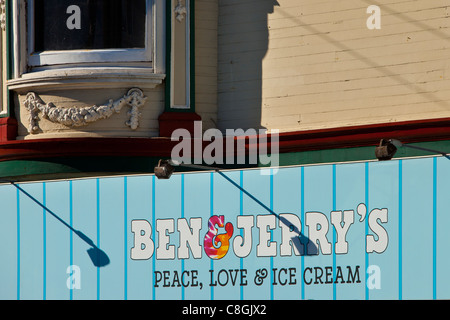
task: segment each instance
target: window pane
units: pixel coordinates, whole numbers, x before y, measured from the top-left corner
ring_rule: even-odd
[[[146,0],[34,0],[35,38],[35,52],[55,50],[96,49],[133,48],[145,48],[146,14]]]

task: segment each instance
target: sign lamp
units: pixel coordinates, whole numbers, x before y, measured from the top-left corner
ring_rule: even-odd
[[[389,160],[393,159],[392,158],[395,154],[397,150],[397,147],[392,143],[392,139],[381,139],[380,142],[379,146],[376,147],[375,152],[376,158],[381,161]]]
[[[376,158],[381,161],[390,160],[395,154],[398,148],[402,147],[406,147],[424,151],[440,154],[450,160],[450,156],[446,153],[441,151],[420,147],[411,145],[404,144],[400,141],[396,139],[381,139],[379,146],[376,147],[375,152]]]
[[[174,168],[172,164],[172,161],[160,159],[157,165],[154,169],[155,176],[159,179],[169,179],[173,172],[174,172]]]

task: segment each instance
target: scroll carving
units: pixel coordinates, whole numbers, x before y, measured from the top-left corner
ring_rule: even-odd
[[[6,0],[0,0],[0,27],[4,32],[6,29]]]
[[[81,127],[100,120],[109,118],[116,113],[120,113],[123,107],[127,106],[131,108],[128,113],[129,119],[125,124],[133,130],[137,129],[139,125],[139,119],[141,115],[140,109],[145,103],[147,99],[139,88],[131,88],[125,96],[115,101],[111,99],[107,104],[98,106],[62,108],[56,106],[52,103],[45,103],[33,92],[28,93],[24,104],[26,108],[30,113],[28,130],[32,134],[36,134],[40,132],[39,121],[39,114],[42,114],[42,117],[54,123],[62,124],[69,127]]]
[[[174,11],[176,15],[176,20],[180,22],[182,22],[187,14],[187,9],[185,5],[180,1],[182,0],[178,0],[177,6],[176,6]]]

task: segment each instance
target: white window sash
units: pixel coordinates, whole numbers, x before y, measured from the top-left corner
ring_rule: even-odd
[[[153,56],[154,31],[153,29],[155,17],[153,10],[154,0],[147,0],[146,28],[145,33],[145,48],[139,49],[106,49],[84,50],[45,51],[44,52],[34,53],[35,44],[34,33],[34,4],[34,0],[28,2],[28,9],[30,13],[28,17],[28,66],[35,67],[49,65],[86,63],[97,62],[105,63],[118,62],[152,62]]]

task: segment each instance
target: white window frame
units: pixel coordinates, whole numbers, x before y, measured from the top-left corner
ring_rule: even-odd
[[[92,63],[101,62],[105,63],[124,62],[152,62],[153,52],[153,39],[155,35],[153,31],[153,23],[155,16],[153,13],[153,4],[155,0],[146,0],[147,9],[146,18],[145,43],[145,48],[139,49],[99,49],[87,50],[83,49],[77,50],[46,51],[35,53],[34,25],[34,0],[28,0],[27,5],[27,9],[28,25],[27,29],[28,51],[28,67],[34,67],[73,63]]]
[[[34,0],[11,0],[12,4],[13,27],[13,61],[12,65],[13,77],[7,83],[9,90],[24,92],[41,88],[54,89],[64,89],[69,83],[72,88],[84,89],[97,88],[121,88],[128,85],[137,86],[144,88],[153,88],[162,83],[165,78],[166,66],[166,1],[160,0],[148,0],[147,15],[152,18],[147,19],[146,34],[146,49],[122,49],[82,50],[54,51],[41,52],[38,57],[30,59],[30,48],[34,48],[31,37],[29,26],[34,24],[27,21],[27,4]]]
[[[176,24],[181,23],[185,24],[186,28],[185,40],[186,42],[186,56],[185,60],[186,76],[185,83],[186,97],[185,104],[174,104],[174,96],[176,88],[175,83],[174,68],[171,69],[171,87],[170,85],[171,91],[170,95],[171,105],[172,109],[191,109],[191,66],[190,62],[191,58],[191,34],[192,30],[190,28],[191,18],[191,14],[190,9],[191,5],[190,0],[185,0],[185,6],[187,13],[185,17],[181,22],[177,21],[175,12],[172,13],[173,16],[171,20],[172,24],[171,29],[172,33],[171,38],[172,43],[171,46],[172,50],[171,55],[171,62],[175,61],[175,54],[174,47],[175,35],[174,33]]]

